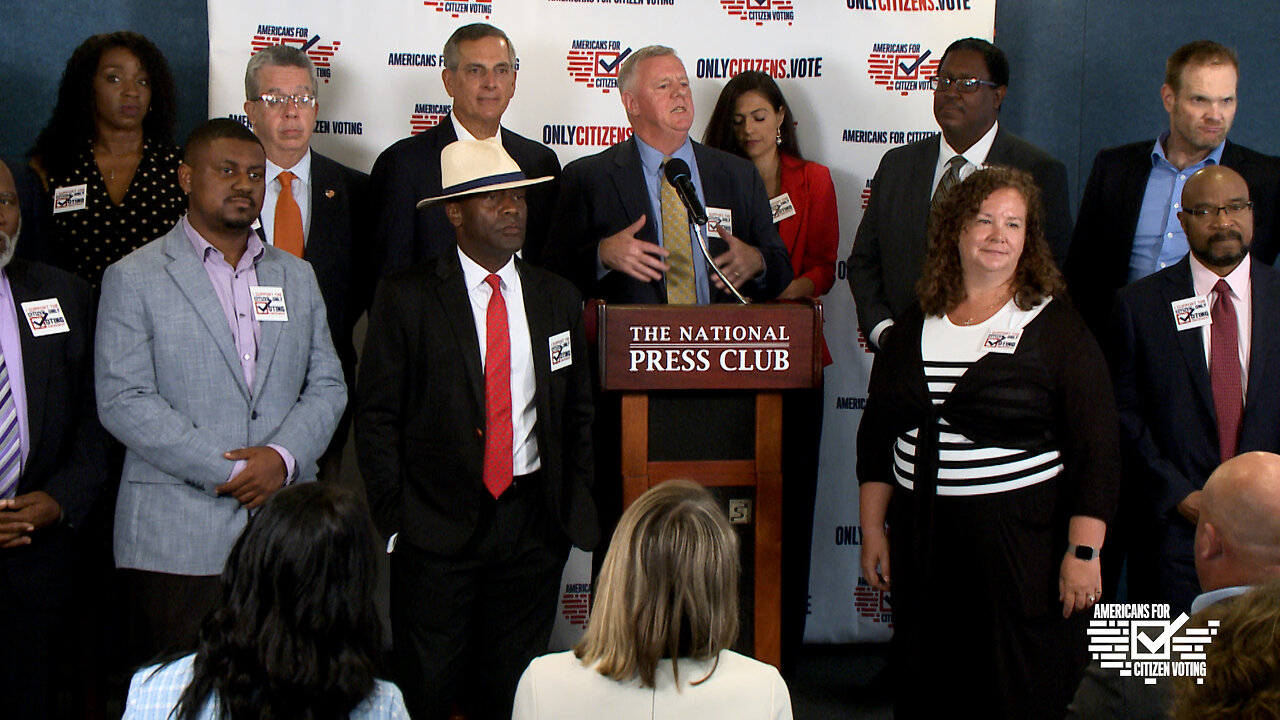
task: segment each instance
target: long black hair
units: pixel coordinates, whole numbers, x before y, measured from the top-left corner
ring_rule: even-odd
[[[776,82],[766,73],[759,71],[745,71],[733,77],[721,91],[704,134],[703,142],[708,146],[745,157],[734,131],[733,118],[738,98],[748,92],[754,91],[760,93],[775,111],[785,113],[780,127],[781,139],[778,150],[797,158],[802,158],[798,145],[793,114]]]
[[[328,484],[306,483],[280,490],[267,502],[234,544],[221,576],[222,603],[203,622],[191,680],[175,708],[179,719],[194,720],[212,695],[220,701],[223,718],[258,720],[272,718],[344,718],[373,691],[380,627],[373,601],[376,549],[369,513],[349,491]]]
[[[143,119],[144,139],[170,144],[177,111],[175,84],[167,61],[158,48],[143,35],[128,30],[90,36],[76,48],[68,61],[61,80],[56,103],[51,118],[39,134],[28,156],[36,160],[46,173],[60,175],[66,172],[82,151],[85,143],[95,137],[96,105],[94,81],[102,55],[112,48],[125,48],[135,55],[149,76],[151,96],[149,107]]]

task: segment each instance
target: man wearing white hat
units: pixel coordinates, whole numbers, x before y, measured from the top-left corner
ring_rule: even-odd
[[[413,718],[446,718],[454,701],[472,718],[509,718],[517,680],[530,659],[546,651],[557,605],[560,575],[571,544],[590,550],[600,535],[590,487],[593,470],[590,432],[593,410],[579,294],[569,282],[514,257],[524,242],[527,218],[525,188],[552,178],[527,178],[497,140],[457,140],[441,152],[442,195],[421,200],[420,205],[441,203],[455,231],[456,248],[423,264],[383,279],[375,295],[358,383],[356,418],[357,452],[374,516],[391,549],[391,612],[395,672]]]

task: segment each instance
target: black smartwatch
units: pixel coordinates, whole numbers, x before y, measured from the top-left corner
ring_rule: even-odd
[[[1078,559],[1086,561],[1090,561],[1099,557],[1100,552],[1098,549],[1088,545],[1079,545],[1068,543],[1067,552],[1074,555]]]

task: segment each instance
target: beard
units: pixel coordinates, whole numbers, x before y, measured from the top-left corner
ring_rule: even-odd
[[[1251,247],[1251,243],[1245,241],[1241,233],[1235,230],[1224,230],[1215,233],[1208,238],[1206,245],[1202,250],[1193,249],[1193,254],[1207,266],[1220,268],[1238,265],[1248,253]]]
[[[0,268],[7,267],[14,256],[21,229],[21,223],[12,236],[0,230],[0,244],[3,244],[0,248]]]

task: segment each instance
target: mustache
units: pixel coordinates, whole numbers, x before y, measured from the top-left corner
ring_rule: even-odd
[[[1229,240],[1234,240],[1244,244],[1244,239],[1241,233],[1236,230],[1220,230],[1209,237],[1208,240],[1211,243]]]

